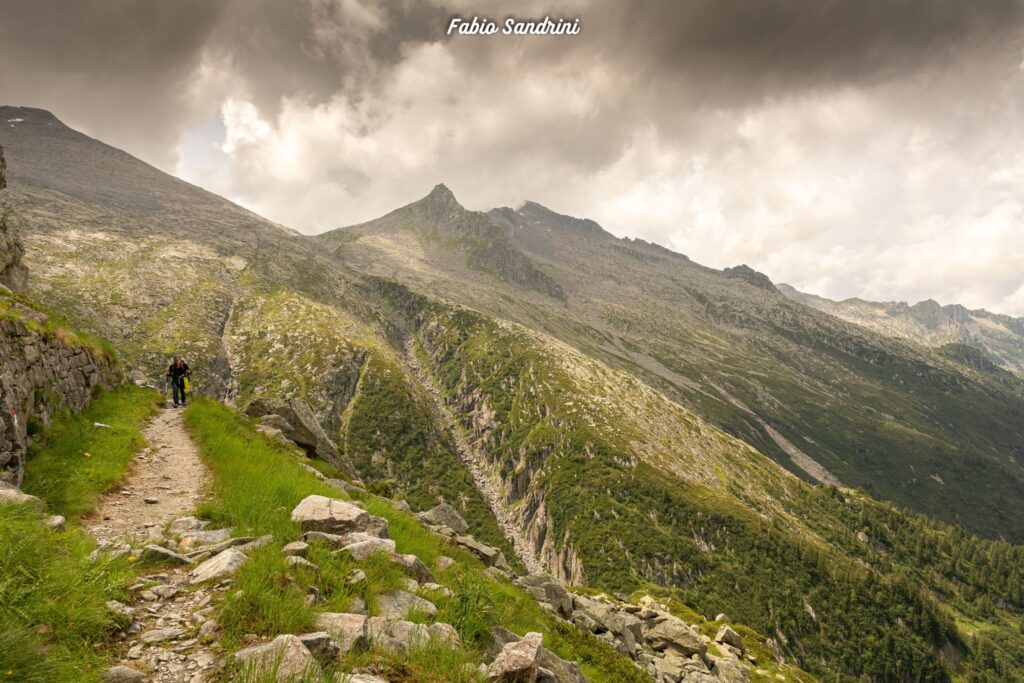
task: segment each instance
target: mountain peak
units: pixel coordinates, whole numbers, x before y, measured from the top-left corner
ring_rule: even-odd
[[[744,264],[733,267],[725,268],[723,272],[727,277],[744,280],[757,287],[770,291],[778,291],[768,276]]]

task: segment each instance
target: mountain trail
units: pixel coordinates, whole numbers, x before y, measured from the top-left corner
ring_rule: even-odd
[[[525,536],[501,500],[501,486],[500,481],[483,458],[468,444],[457,426],[457,421],[441,395],[430,373],[422,366],[414,351],[412,338],[405,345],[405,354],[410,365],[420,382],[426,389],[437,413],[444,427],[452,437],[459,457],[470,471],[477,489],[483,496],[503,533],[510,542],[517,557],[530,572],[546,571],[538,559]]]
[[[114,543],[137,543],[161,537],[164,526],[174,519],[190,514],[209,475],[196,447],[184,427],[182,409],[164,408],[144,429],[143,434],[149,445],[136,456],[132,471],[120,485],[101,499],[94,513],[82,523],[83,528],[98,540]]]
[[[184,426],[182,409],[164,408],[142,431],[149,445],[136,456],[132,471],[120,485],[101,499],[95,511],[81,526],[100,542],[100,547],[119,553],[138,552],[140,544],[162,544],[165,528],[170,522],[191,514],[211,476]],[[189,566],[176,566],[142,578],[131,589],[131,603],[118,608],[131,618],[131,624],[122,632],[123,648],[116,649],[111,663],[142,673],[147,681],[155,683],[205,683],[220,659],[218,645],[209,646],[201,642],[204,622],[216,626],[211,619],[213,595],[222,588],[189,589]]]

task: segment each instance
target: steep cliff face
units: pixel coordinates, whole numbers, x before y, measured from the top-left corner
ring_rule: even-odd
[[[48,426],[55,412],[65,407],[77,412],[88,405],[97,386],[112,388],[120,377],[110,356],[76,343],[72,335],[45,328],[45,316],[9,299],[0,299],[0,480],[19,486],[23,477],[28,438],[35,425]]]
[[[6,187],[6,163],[2,147],[0,147],[0,285],[16,290],[21,289],[25,286],[27,279],[27,270],[22,263],[24,249],[19,238],[16,214],[7,202],[3,192]]]

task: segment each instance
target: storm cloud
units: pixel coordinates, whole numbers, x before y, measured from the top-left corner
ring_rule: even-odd
[[[5,103],[47,107],[69,124],[301,231],[314,232],[368,219],[425,194],[437,182],[446,182],[465,205],[481,209],[532,199],[559,211],[596,219],[612,232],[660,242],[714,267],[746,262],[776,279],[825,296],[912,300],[932,298],[1024,316],[1024,129],[1024,3],[1016,0],[764,0],[562,1],[517,3],[516,18],[580,18],[582,33],[572,37],[446,36],[450,17],[506,19],[508,3],[398,0],[212,1],[161,3],[96,0],[60,4],[7,0],[0,26],[0,88]]]

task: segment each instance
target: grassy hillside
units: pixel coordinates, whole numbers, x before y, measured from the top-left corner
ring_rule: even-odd
[[[553,344],[522,328],[498,324],[468,310],[439,306],[393,286],[389,294],[419,325],[418,336],[451,403],[462,407],[466,422],[505,481],[508,504],[519,511],[522,524],[544,540],[546,555],[564,563],[563,571],[593,586],[626,592],[660,586],[706,615],[722,611],[775,637],[800,666],[817,673],[890,680],[921,676],[931,681],[951,678],[961,655],[970,671],[994,642],[1002,642],[999,672],[1016,676],[1024,663],[1017,613],[1022,603],[1024,547],[984,540],[848,490],[809,486],[734,439],[660,397],[635,380],[577,354],[552,352]],[[985,621],[986,629],[963,628],[963,619]],[[891,655],[877,658],[879,647]],[[487,414],[486,423],[472,417]]]

